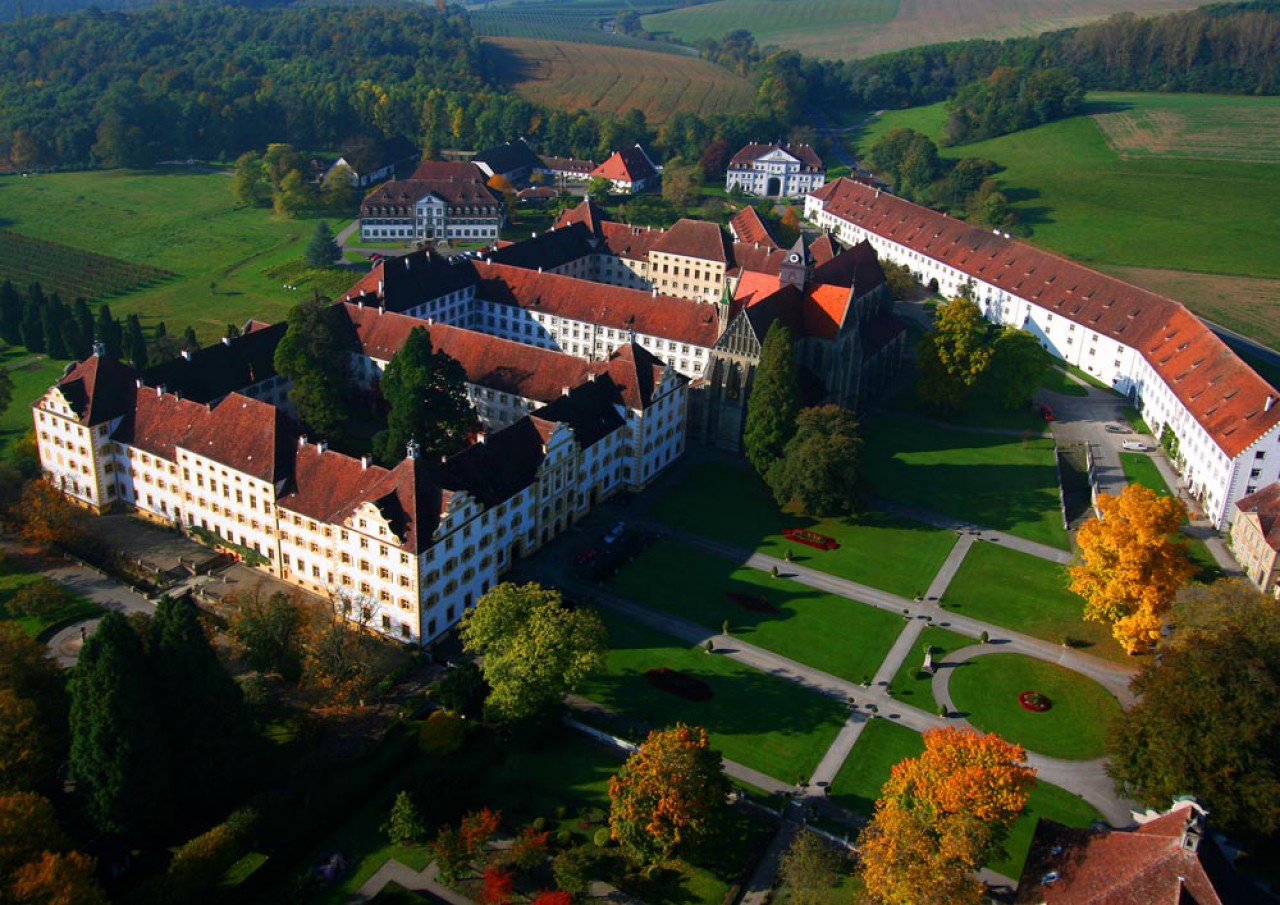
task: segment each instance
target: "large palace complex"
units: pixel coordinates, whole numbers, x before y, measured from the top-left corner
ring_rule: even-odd
[[[97,512],[120,506],[218,543],[286,581],[330,597],[356,621],[396,638],[423,644],[441,635],[510,567],[619,491],[640,491],[681,456],[689,440],[739,450],[747,401],[765,333],[776,322],[791,330],[808,398],[862,409],[894,376],[905,354],[906,329],[895,315],[879,258],[900,262],[949,296],[969,285],[990,320],[1031,330],[1050,351],[1131,397],[1157,432],[1169,429],[1177,440],[1185,480],[1218,526],[1231,522],[1236,501],[1280,476],[1280,413],[1273,390],[1181,305],[1002,236],[970,226],[843,178],[808,195],[805,213],[824,233],[780,248],[751,212],[738,216],[727,233],[714,224],[685,220],[660,231],[613,222],[589,201],[563,215],[551,231],[478,258],[447,259],[425,249],[382,261],[329,309],[347,352],[352,385],[377,410],[379,376],[416,326],[428,329],[433,346],[460,362],[481,430],[466,449],[442,461],[426,461],[413,441],[390,468],[331,448],[297,421],[273,357],[286,325],[250,322],[241,335],[140,372],[99,352],[72,367],[33,407],[40,455],[47,477],[72,499]]]

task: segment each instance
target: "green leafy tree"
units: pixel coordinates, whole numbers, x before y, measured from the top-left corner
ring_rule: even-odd
[[[0,689],[0,790],[43,789],[51,788],[56,780],[60,753],[54,746],[52,738],[42,731],[39,711],[34,702],[18,696],[8,689]]]
[[[349,379],[343,345],[335,329],[328,302],[317,296],[293,306],[288,315],[286,332],[276,349],[274,361],[277,372],[293,381],[289,396],[302,421],[324,436],[341,437],[342,427],[349,415]]]
[[[599,867],[600,857],[598,851],[590,846],[583,845],[568,849],[555,856],[552,863],[553,875],[558,888],[576,896],[581,896],[585,894]]]
[[[743,440],[746,456],[761,476],[765,476],[773,463],[781,457],[787,443],[795,433],[801,397],[798,369],[790,331],[779,321],[775,321],[766,334],[748,398]]]
[[[156,687],[139,637],[123,615],[112,612],[103,617],[95,633],[85,643],[69,683],[71,744],[70,770],[91,821],[101,832],[136,835],[162,824],[171,800],[170,765],[155,699]]]
[[[398,845],[415,842],[422,838],[426,832],[426,823],[409,791],[402,790],[397,794],[387,820],[381,828],[392,843]]]
[[[435,697],[444,708],[455,713],[474,718],[481,715],[484,701],[488,696],[490,689],[480,669],[473,663],[465,662],[448,671],[435,693]]]
[[[341,259],[341,249],[326,221],[320,221],[317,225],[312,238],[308,244],[304,255],[306,263],[312,267],[326,267]]]
[[[988,368],[982,378],[983,382],[993,388],[1001,406],[1007,409],[1014,409],[1031,405],[1033,390],[1043,385],[1052,366],[1052,358],[1032,334],[1017,328],[1005,327],[996,338]]]
[[[252,725],[239,687],[221,665],[200,624],[196,608],[188,598],[171,599],[167,597],[160,601],[150,625],[150,669],[155,682],[154,696],[159,707],[175,784],[181,800],[205,814],[234,796],[234,790],[254,752]]]
[[[858,465],[862,442],[857,421],[852,412],[836,404],[800,410],[796,423],[796,435],[787,443],[782,457],[773,463],[767,474],[767,482],[780,506],[796,501],[806,514],[823,517],[849,513],[855,510],[859,472]]]
[[[279,186],[274,192],[272,201],[274,213],[279,217],[289,219],[294,217],[299,213],[315,207],[317,199],[315,190],[305,179],[299,170],[290,170],[284,177]]]
[[[613,836],[632,859],[651,868],[671,858],[679,851],[690,852],[712,839],[723,824],[730,785],[719,753],[710,748],[705,729],[678,724],[666,729],[652,731],[609,782],[610,811],[609,824]]]
[[[419,747],[422,752],[434,757],[443,757],[453,753],[461,748],[465,740],[466,724],[460,715],[445,710],[436,710],[431,713],[419,731]]]
[[[790,892],[790,901],[798,905],[821,905],[828,900],[831,889],[837,885],[844,873],[845,859],[826,842],[814,833],[801,829],[796,835],[779,863],[779,876]]]
[[[353,175],[350,168],[343,164],[335,167],[326,175],[321,186],[320,199],[325,208],[337,214],[350,215],[356,208],[359,201],[359,196],[353,182]]]
[[[65,847],[67,840],[51,803],[47,798],[31,792],[20,791],[0,794],[0,891],[5,889],[7,879],[22,865],[36,859],[42,851],[58,850]]]
[[[991,326],[983,317],[979,306],[969,298],[960,296],[938,306],[935,316],[934,329],[923,336],[917,349],[919,371],[918,394],[922,401],[945,411],[959,409],[964,406],[973,388],[988,366],[992,357]]]
[[[48,647],[29,636],[12,622],[0,623],[0,690],[10,692],[18,698],[33,703],[37,710],[40,735],[60,753],[64,752],[68,741],[67,721],[68,703],[66,684],[62,669],[50,656]]]
[[[12,378],[7,370],[0,369],[0,412],[7,410],[13,398],[14,392],[14,384]]]
[[[662,196],[664,200],[681,211],[697,201],[701,194],[704,178],[701,166],[695,163],[688,163],[678,159],[667,162],[663,169],[662,180]]]
[[[465,613],[459,627],[464,650],[482,657],[481,669],[490,689],[485,711],[498,720],[513,721],[542,717],[558,707],[566,694],[576,690],[584,679],[603,668],[607,634],[598,614],[586,608],[567,609],[557,591],[534,584],[501,583],[482,597],[475,608]]]
[[[404,458],[407,441],[415,439],[420,443],[423,455],[432,460],[455,453],[466,446],[469,435],[476,425],[476,418],[466,394],[466,376],[460,364],[445,353],[433,351],[430,335],[425,328],[417,327],[411,331],[404,345],[393,357],[382,376],[381,391],[389,407],[386,429],[374,438],[374,451],[383,464],[392,464]]]
[[[609,179],[602,177],[592,177],[587,184],[587,195],[593,201],[600,203],[607,201],[613,189],[612,183]]]
[[[1175,795],[1193,794],[1213,815],[1214,824],[1243,839],[1257,840],[1280,832],[1280,616],[1274,602],[1243,579],[1224,580],[1183,591],[1174,610],[1177,629],[1161,660],[1148,665],[1132,684],[1139,701],[1116,720],[1110,736],[1111,772],[1120,793],[1151,807],[1165,808]]]
[[[303,617],[297,604],[285,593],[277,592],[265,597],[261,593],[253,592],[235,599],[235,610],[230,619],[230,633],[244,648],[248,663],[255,670],[278,673],[288,680],[297,680],[301,667],[299,646]]]
[[[271,201],[272,189],[264,163],[260,155],[253,151],[248,151],[238,157],[234,165],[231,183],[231,192],[234,199],[240,205],[252,207],[264,207]]]

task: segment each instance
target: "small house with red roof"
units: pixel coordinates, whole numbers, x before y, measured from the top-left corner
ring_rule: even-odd
[[[635,194],[657,187],[660,180],[660,171],[639,143],[632,147],[616,151],[604,162],[590,172],[589,178],[602,178],[611,181],[614,193],[627,194]]]
[[[825,166],[811,144],[777,142],[768,144],[751,143],[739,150],[732,158],[727,169],[725,187],[727,191],[739,190],[746,195],[777,198],[799,198],[825,184]]]

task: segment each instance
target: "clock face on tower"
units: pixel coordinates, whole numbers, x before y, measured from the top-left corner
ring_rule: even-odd
[[[788,259],[790,263],[798,263],[800,259],[798,254],[792,253]]]

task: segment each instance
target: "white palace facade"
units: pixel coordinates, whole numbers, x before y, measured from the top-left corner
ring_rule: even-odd
[[[991,322],[1023,328],[1035,335],[1052,354],[1129,397],[1158,438],[1168,434],[1176,443],[1176,463],[1186,487],[1216,526],[1223,528],[1234,519],[1237,500],[1280,478],[1280,394],[1221,341],[1206,325],[1181,304],[992,231],[977,228],[861,183],[841,178],[806,197],[805,217],[849,244],[867,240],[883,259],[908,267],[920,281],[951,297],[968,290]]]
[[[435,345],[461,361],[482,428],[465,450],[440,462],[428,462],[411,442],[402,460],[386,467],[330,449],[321,438],[308,438],[287,410],[288,383],[270,364],[284,327],[251,323],[244,335],[141,373],[100,352],[74,365],[32,407],[44,475],[70,498],[97,513],[120,507],[191,532],[300,587],[327,596],[353,620],[407,643],[429,643],[450,628],[509,569],[514,559],[530,554],[618,491],[641,489],[684,452],[688,379],[634,342],[624,341],[593,362],[356,303],[330,309],[348,338],[354,383],[369,389],[413,328],[428,328]]]

